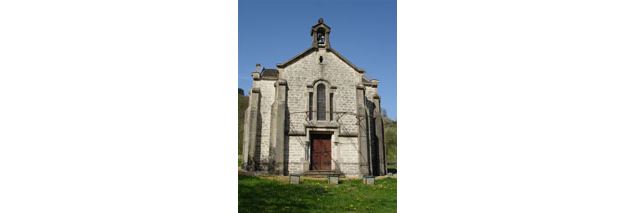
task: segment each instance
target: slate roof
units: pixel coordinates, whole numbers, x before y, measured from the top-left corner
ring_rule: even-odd
[[[266,78],[273,78],[277,79],[278,77],[278,70],[276,69],[266,69],[265,67],[261,73],[261,77]]]

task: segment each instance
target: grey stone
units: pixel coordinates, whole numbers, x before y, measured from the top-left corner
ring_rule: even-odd
[[[363,183],[369,185],[374,185],[375,179],[375,177],[373,176],[364,176],[363,179]]]
[[[339,182],[339,176],[329,176],[328,179],[329,184],[332,184],[337,185]]]
[[[290,184],[299,184],[300,182],[300,175],[291,175],[290,174],[289,179]]]

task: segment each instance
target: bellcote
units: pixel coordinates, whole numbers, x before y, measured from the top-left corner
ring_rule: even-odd
[[[329,36],[331,28],[327,25],[325,24],[323,19],[321,18],[320,17],[317,24],[313,26],[311,30],[312,42],[312,46],[316,48],[330,48],[330,41]]]

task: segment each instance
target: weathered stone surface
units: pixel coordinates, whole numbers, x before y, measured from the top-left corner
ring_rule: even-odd
[[[373,176],[364,176],[363,179],[363,183],[366,184],[370,185],[374,185],[375,179],[375,177]]]
[[[375,135],[375,139],[374,143],[376,143],[378,149],[376,154],[378,160],[377,164],[378,171],[375,172],[375,175],[384,175],[387,173],[387,169],[385,157],[384,129],[383,126],[383,117],[381,116],[381,112],[380,101],[379,96],[375,95],[373,99],[373,103],[375,107],[374,113],[374,125],[375,129],[374,133]]]
[[[275,84],[276,88],[275,100],[272,106],[271,113],[271,127],[270,150],[269,154],[270,160],[271,165],[273,165],[272,171],[274,174],[283,175],[285,174],[284,150],[285,146],[285,128],[286,124],[285,120],[286,114],[286,91],[287,93],[286,81],[280,80]]]
[[[248,114],[247,119],[245,123],[245,132],[248,132],[248,137],[245,137],[245,142],[242,146],[247,147],[246,153],[246,157],[244,160],[245,163],[244,168],[247,170],[257,170],[258,166],[258,157],[256,152],[256,148],[260,142],[258,139],[259,125],[259,109],[261,97],[260,95],[260,91],[257,87],[253,87],[251,93],[249,102],[249,106],[247,109]]]
[[[333,184],[335,185],[339,184],[339,177],[337,176],[329,176],[328,179],[329,184]]]
[[[291,185],[292,184],[299,184],[300,182],[300,175],[290,175],[289,177]]]

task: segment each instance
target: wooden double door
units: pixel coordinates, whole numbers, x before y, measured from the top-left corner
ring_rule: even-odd
[[[311,161],[310,170],[331,170],[331,134],[311,134]]]

